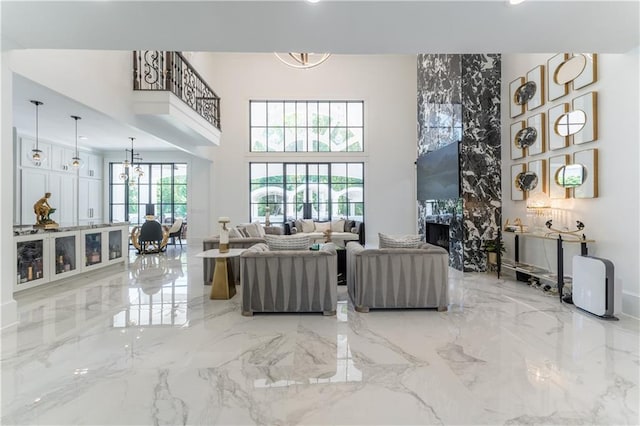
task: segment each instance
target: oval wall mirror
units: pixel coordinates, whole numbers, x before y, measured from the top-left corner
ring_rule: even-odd
[[[535,172],[527,171],[529,172],[524,172],[517,174],[516,179],[515,186],[519,189],[523,191],[530,191],[536,188],[538,184],[538,177]]]
[[[587,177],[587,171],[585,166],[581,164],[573,164],[569,165],[566,165],[559,168],[556,173],[554,179],[557,184],[565,188],[574,188],[579,186],[583,184]]]
[[[580,131],[585,126],[586,122],[586,115],[584,111],[580,110],[574,110],[559,117],[554,126],[556,133],[562,136],[567,136],[572,135]]]
[[[522,149],[531,146],[536,142],[537,138],[537,130],[533,127],[526,127],[517,132],[514,139],[514,143],[517,148]]]
[[[530,81],[517,88],[514,94],[514,102],[519,105],[523,105],[533,98],[537,90],[536,82]]]
[[[557,84],[565,84],[572,81],[576,78],[582,73],[585,68],[587,61],[585,55],[579,54],[570,58],[559,65],[554,75],[554,79]]]

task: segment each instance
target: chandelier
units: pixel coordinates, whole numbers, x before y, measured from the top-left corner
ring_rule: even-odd
[[[298,69],[309,69],[320,65],[326,61],[331,55],[331,53],[323,53],[319,54],[311,53],[295,53],[297,52],[282,53],[274,52],[275,55],[280,61],[289,66]]]
[[[134,137],[128,137],[131,141],[131,149],[125,149],[125,159],[122,163],[124,170],[119,176],[120,181],[127,181],[131,175],[132,179],[128,181],[130,186],[134,186],[135,184],[134,178],[139,178],[138,179],[144,175],[144,171],[140,165],[141,164],[133,165],[137,160],[138,162],[142,160],[139,153],[134,153]],[[130,161],[127,156],[130,152]],[[137,175],[134,177],[133,174]]]

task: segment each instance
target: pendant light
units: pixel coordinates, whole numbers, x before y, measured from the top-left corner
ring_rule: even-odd
[[[36,109],[35,120],[35,132],[36,144],[34,149],[27,153],[27,158],[36,166],[41,166],[46,159],[43,151],[39,149],[39,106],[43,104],[41,101],[34,100],[30,100],[31,103],[35,105]]]
[[[81,118],[82,117],[72,115],[71,118],[75,120],[75,155],[76,156],[72,157],[70,165],[75,169],[79,169],[83,167],[84,165],[84,161],[79,157],[78,148],[78,122]]]

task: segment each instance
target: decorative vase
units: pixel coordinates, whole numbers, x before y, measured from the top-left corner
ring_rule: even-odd
[[[497,253],[495,252],[488,252],[488,262],[491,264],[497,264]]]
[[[220,217],[218,221],[220,224],[220,230],[219,253],[225,253],[229,252],[229,231],[226,224],[230,222],[229,218],[225,217]]]

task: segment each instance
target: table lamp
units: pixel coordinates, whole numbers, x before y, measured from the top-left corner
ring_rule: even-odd
[[[225,224],[230,223],[230,219],[227,217],[219,217],[218,221],[220,224],[220,232],[219,249],[220,253],[225,253],[229,252],[229,230]]]

